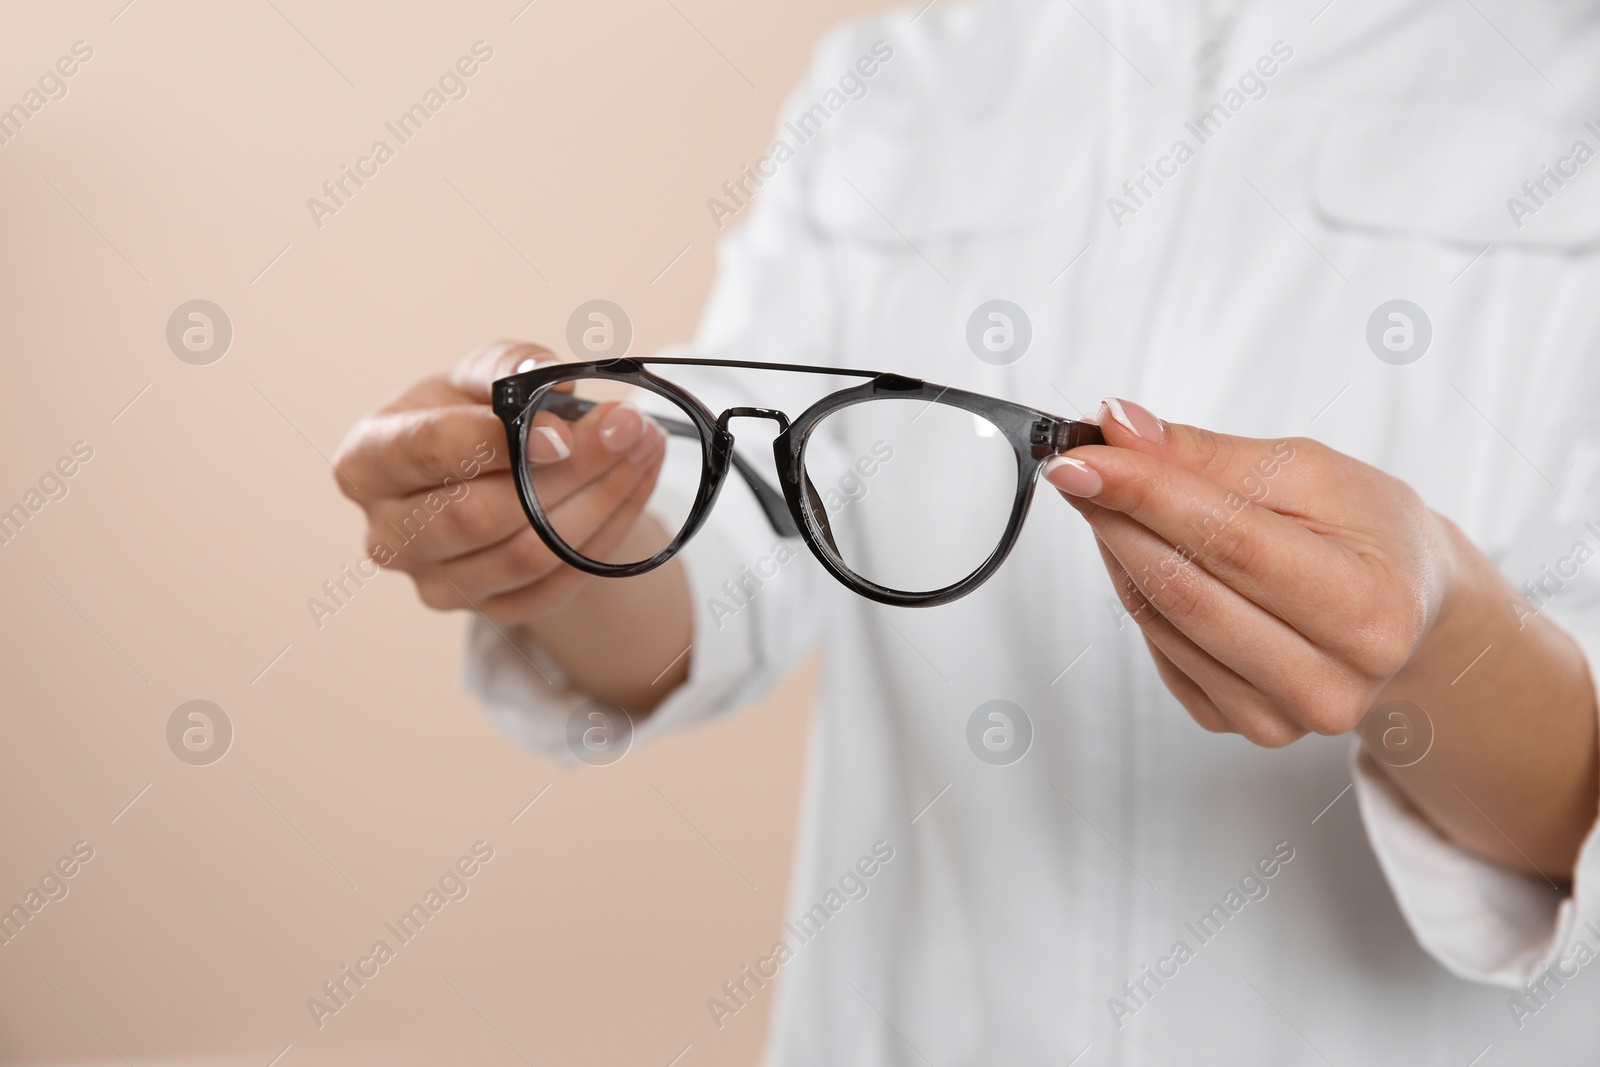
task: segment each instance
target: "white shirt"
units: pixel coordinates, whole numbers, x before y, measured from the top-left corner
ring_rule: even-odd
[[[1401,477],[1464,529],[1517,586],[1543,580],[1540,607],[1593,653],[1600,648],[1600,583],[1577,542],[1600,554],[1600,160],[1577,162],[1574,141],[1599,150],[1600,20],[1581,3],[1234,4],[996,0],[897,12],[832,34],[783,120],[843,101],[729,222],[717,288],[690,354],[887,369],[1075,416],[1109,394],[1134,398],[1166,418],[1251,437],[1311,436]],[[635,742],[740,709],[820,645],[825,656],[785,938],[793,958],[750,965],[779,975],[770,1064],[1111,1064],[1440,1065],[1531,1063],[1592,1064],[1600,1054],[1600,921],[1600,845],[1589,835],[1572,896],[1458,850],[1423,822],[1344,739],[1310,737],[1278,752],[1200,730],[1161,685],[1136,626],[1121,614],[1085,524],[1045,486],[1013,555],[986,587],[944,608],[890,609],[853,597],[802,549],[732,615],[709,608],[727,580],[772,553],[775,538],[734,478],[711,521],[683,553],[697,606],[689,680],[638,727]],[[472,639],[468,678],[504,731],[536,752],[566,759],[566,717],[585,695],[546,683],[495,632],[479,626]],[[1031,348],[1007,367],[979,362],[964,340],[968,315],[994,297],[1022,305],[1032,322]],[[712,409],[766,402],[796,414],[819,395],[818,382],[679,372]],[[1009,767],[983,763],[967,745],[968,717],[992,699],[1014,701],[1032,721],[1032,748]],[[1431,347],[1409,366],[1382,362],[1367,345],[1368,316],[1395,297],[1420,304],[1432,325]],[[879,40],[892,47],[856,100],[827,93]],[[765,434],[736,422],[752,463],[771,471]],[[1553,962],[1563,970],[1534,997],[1517,992]],[[1542,163],[1569,175],[1532,200]],[[1198,921],[1220,903],[1229,921],[1210,937]],[[1168,176],[1132,197],[1146,164]],[[792,925],[822,904],[822,929]]]

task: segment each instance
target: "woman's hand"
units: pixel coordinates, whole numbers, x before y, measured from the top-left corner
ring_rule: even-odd
[[[637,579],[595,581],[557,559],[529,524],[512,480],[504,427],[490,406],[490,385],[499,378],[558,358],[542,346],[504,340],[479,348],[448,374],[422,380],[351,428],[334,459],[339,485],[366,513],[368,552],[377,563],[410,575],[424,604],[439,609],[472,608],[500,628],[522,629],[558,659],[575,685],[639,714],[647,711],[686,676],[690,657],[684,655],[692,627],[686,579],[676,559]],[[645,508],[661,467],[667,437],[661,427],[630,406],[601,403],[572,423],[540,413],[529,436],[529,457],[542,501],[563,532],[588,554],[602,558],[619,545],[661,540]]]
[[[1045,476],[1086,515],[1125,608],[1141,626],[1165,683],[1198,723],[1210,730],[1238,732],[1259,745],[1281,747],[1309,732],[1340,734],[1356,726],[1390,678],[1404,668],[1439,616],[1459,572],[1445,526],[1404,483],[1308,439],[1256,440],[1163,423],[1138,405],[1114,400],[1102,408],[1100,420],[1108,445],[1082,447],[1047,464]]]
[[[448,374],[424,379],[351,428],[334,459],[339,485],[366,512],[369,550],[378,563],[411,575],[423,603],[438,609],[473,607],[499,625],[520,625],[564,608],[587,576],[561,562],[538,537],[523,512],[511,477],[504,428],[488,404],[493,380],[558,358],[540,346],[503,340],[478,349]],[[641,515],[662,461],[665,434],[634,408],[605,403],[572,424],[543,413],[536,418],[528,452],[542,496],[569,529],[588,534],[582,546],[601,557],[627,535]]]
[[[1581,652],[1552,622],[1515,613],[1516,593],[1454,525],[1428,509],[1409,485],[1309,439],[1254,440],[1163,422],[1137,404],[1112,400],[1102,407],[1099,421],[1108,444],[1078,448],[1047,463],[1044,477],[1072,501],[1091,526],[1122,603],[1140,626],[1165,685],[1202,726],[1276,748],[1311,732],[1334,735],[1352,730],[1380,699],[1403,698],[1419,704],[1436,731],[1431,751],[1415,766],[1383,766],[1441,830],[1492,859],[1520,868],[1566,875],[1595,816],[1600,789],[1594,690]]]

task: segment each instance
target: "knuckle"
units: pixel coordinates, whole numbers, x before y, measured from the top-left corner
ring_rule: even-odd
[[[1269,749],[1283,748],[1303,737],[1307,730],[1274,715],[1253,715],[1248,722],[1239,728],[1239,732],[1249,741],[1256,746]]]
[[[509,562],[515,577],[537,577],[550,570],[554,559],[553,554],[533,529],[528,528],[517,535],[508,545]]]
[[[1203,589],[1194,569],[1185,562],[1177,561],[1175,566],[1158,568],[1171,572],[1164,575],[1146,565],[1143,575],[1136,582],[1143,597],[1159,614],[1169,619],[1178,620],[1194,617],[1200,613],[1204,603]]]
[[[1218,507],[1208,514],[1202,524],[1200,542],[1193,550],[1196,555],[1229,571],[1239,573],[1249,571],[1259,552],[1259,543],[1248,524]]]
[[[367,557],[382,568],[400,570],[405,570],[401,556],[393,551],[376,529],[371,529],[366,540],[365,552]]]
[[[1286,463],[1292,460],[1296,467],[1302,470],[1307,478],[1315,482],[1320,482],[1331,474],[1332,461],[1339,454],[1321,442],[1309,437],[1289,437],[1281,441],[1287,453],[1279,462]]]
[[[1195,722],[1208,732],[1220,734],[1235,732],[1227,720],[1208,699],[1200,695],[1196,695],[1179,699]]]
[[[1323,736],[1335,736],[1347,732],[1359,722],[1366,709],[1367,701],[1365,688],[1335,669],[1330,668],[1319,676],[1309,676],[1294,682],[1282,698],[1282,712],[1303,730]]]
[[[475,545],[483,544],[493,539],[501,527],[501,516],[493,501],[487,499],[488,493],[467,493],[453,505],[452,519],[456,528],[463,538]]]
[[[496,377],[514,373],[523,360],[532,359],[542,363],[562,358],[543,345],[514,338],[501,338],[481,345],[468,354],[457,367],[452,377],[458,386],[469,386],[475,383],[484,384]]]
[[[1399,671],[1411,659],[1420,636],[1421,624],[1418,612],[1410,605],[1392,602],[1372,607],[1361,614],[1359,622],[1352,630],[1351,656],[1353,664],[1365,676],[1376,679],[1386,679]]]
[[[343,472],[353,460],[369,448],[368,437],[367,420],[363,419],[350,430],[335,451],[330,462],[330,474],[340,492],[349,499],[360,501],[360,497],[354,484]]]
[[[439,611],[451,610],[463,606],[461,597],[448,583],[433,577],[413,576],[419,600],[427,607]]]
[[[1235,447],[1231,439],[1222,435],[1211,433],[1199,433],[1194,443],[1195,455],[1200,474],[1209,480],[1218,481],[1230,468],[1234,459]]]
[[[508,596],[500,596],[479,605],[477,610],[489,620],[499,626],[512,626],[524,621],[528,614],[527,608],[515,598]]]
[[[406,440],[406,448],[413,461],[429,480],[441,482],[450,469],[445,454],[445,444],[439,422],[431,417],[421,416],[413,419]]]
[[[1134,621],[1142,624],[1154,616],[1154,611],[1150,603],[1141,591],[1132,576],[1124,571],[1114,583],[1119,599],[1125,610]]]
[[[1312,438],[1300,436],[1292,436],[1276,441],[1274,447],[1274,451],[1278,456],[1280,463],[1287,463],[1309,453],[1314,449],[1319,449],[1325,447]]]
[[[552,350],[538,343],[522,341],[502,341],[501,357],[513,368],[523,360],[530,358],[543,362],[561,359]]]

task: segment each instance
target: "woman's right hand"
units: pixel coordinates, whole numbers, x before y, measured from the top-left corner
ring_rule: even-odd
[[[411,575],[423,604],[436,609],[473,608],[500,626],[536,623],[570,605],[590,576],[563,564],[539,538],[522,510],[512,478],[504,428],[489,404],[492,381],[559,357],[540,345],[500,340],[479,348],[448,374],[426,378],[353,426],[333,459],[338,484],[367,514],[367,548],[376,562]],[[605,402],[570,424],[550,414],[538,415],[528,448],[540,497],[563,533],[587,554],[601,558],[626,541],[656,539],[643,512],[660,469],[666,435],[657,424],[631,407]]]

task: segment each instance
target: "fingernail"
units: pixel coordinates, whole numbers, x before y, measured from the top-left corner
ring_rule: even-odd
[[[642,462],[656,452],[665,439],[666,435],[659,425],[653,420],[646,418],[644,431],[630,453],[628,458],[634,462]]]
[[[529,440],[529,456],[531,460],[541,463],[549,463],[561,461],[569,457],[571,453],[570,448],[554,428],[546,426],[535,426]]]
[[[1042,472],[1044,478],[1061,491],[1073,496],[1089,498],[1097,495],[1104,489],[1103,480],[1099,473],[1082,461],[1067,456],[1054,456],[1045,462]]]
[[[603,417],[599,429],[599,435],[602,445],[611,452],[621,452],[625,450],[637,440],[644,429],[644,421],[640,412],[629,404],[618,404]]]
[[[1133,402],[1108,397],[1103,403],[1103,407],[1118,424],[1139,438],[1155,443],[1164,441],[1166,429],[1165,423],[1147,409]]]
[[[549,364],[559,362],[559,358],[552,354],[547,353],[540,356],[526,358],[518,363],[514,372],[519,374]]]

